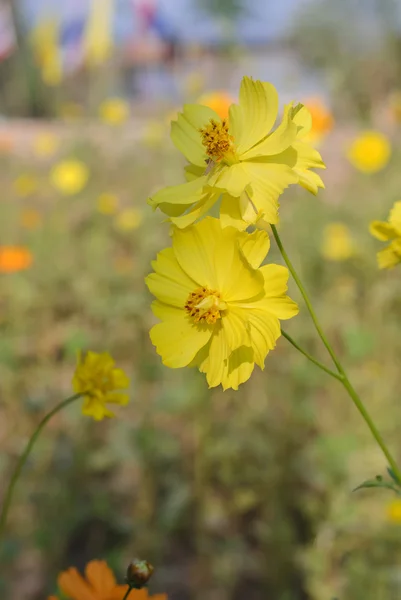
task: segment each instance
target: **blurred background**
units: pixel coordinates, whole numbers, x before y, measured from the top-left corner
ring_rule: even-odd
[[[162,186],[181,182],[183,162],[169,140],[169,124],[184,101],[207,103],[223,116],[236,96],[244,74],[275,83],[282,101],[304,101],[313,113],[312,140],[329,166],[323,177],[327,187],[316,198],[294,187],[282,196],[280,230],[285,243],[310,292],[324,327],[396,457],[401,460],[400,423],[401,271],[378,272],[375,255],[381,244],[369,237],[369,221],[386,219],[393,202],[401,199],[401,2],[397,0],[138,0],[0,0],[0,495],[26,442],[42,415],[68,394],[78,349],[108,350],[132,377],[131,404],[112,421],[96,423],[81,416],[78,404],[53,419],[34,450],[10,514],[5,542],[0,549],[0,596],[12,600],[42,600],[55,591],[57,573],[73,564],[81,569],[91,558],[106,558],[121,580],[127,564],[135,555],[147,559],[157,567],[150,592],[167,592],[171,600],[347,600],[401,599],[401,503],[384,490],[351,491],[364,480],[386,471],[383,457],[338,382],[317,371],[282,338],[267,359],[265,373],[256,372],[238,392],[209,391],[203,376],[193,370],[170,370],[163,367],[147,336],[154,321],[143,280],[157,251],[169,244],[168,227],[146,204],[147,196]],[[301,302],[301,314],[288,325],[288,332],[322,361],[329,362]],[[273,246],[270,260],[282,262]],[[290,283],[290,295],[299,301],[297,290]]]

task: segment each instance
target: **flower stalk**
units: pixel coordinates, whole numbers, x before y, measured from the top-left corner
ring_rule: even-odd
[[[288,255],[285,250],[275,225],[271,225],[275,240],[284,260],[300,291],[309,312],[318,334],[329,353],[338,371],[338,375],[332,372],[299,347],[288,335],[284,335],[299,351],[315,364],[340,381],[367,425],[386,458],[397,480],[401,485],[401,473],[396,462],[383,439],[367,409],[352,385],[344,369],[327,338],[323,331],[305,288],[302,283]]]
[[[78,393],[60,402],[56,407],[46,414],[37,427],[27,444],[16,465],[6,492],[0,515],[0,540],[3,534],[8,514],[12,501],[14,490],[22,471],[33,448],[42,430],[54,415],[81,397],[84,394]]]

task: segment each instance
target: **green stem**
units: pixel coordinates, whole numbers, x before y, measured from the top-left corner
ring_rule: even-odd
[[[281,330],[282,335],[302,354],[309,360],[321,369],[334,378],[339,379],[337,380],[341,381],[343,380],[343,376],[333,371],[320,362],[312,356],[295,342],[292,337],[283,330]]]
[[[133,588],[134,589],[133,587],[132,587],[130,585],[127,591],[124,596],[123,600],[127,600],[127,599],[130,594]]]
[[[72,396],[62,401],[43,418],[34,432],[27,444],[24,451],[18,461],[7,489],[0,516],[0,538],[2,537],[4,530],[8,513],[10,508],[14,490],[20,475],[33,447],[42,430],[50,419],[61,410],[83,395],[80,393]]]
[[[362,401],[353,387],[343,367],[326,337],[319,322],[307,293],[290,260],[284,248],[275,226],[271,225],[272,231],[279,249],[287,266],[299,289],[307,307],[317,331],[322,341],[329,353],[340,375],[339,379],[348,393],[357,409],[365,421],[373,436],[386,458],[397,480],[401,485],[401,473],[396,463],[375,424]],[[307,353],[302,352],[305,356]]]

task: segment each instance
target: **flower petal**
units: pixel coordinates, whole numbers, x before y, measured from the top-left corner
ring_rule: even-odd
[[[311,130],[313,122],[311,113],[307,107],[300,103],[292,108],[292,118],[293,122],[297,125],[298,129],[298,133],[297,137],[300,138],[304,137]]]
[[[390,212],[389,219],[389,223],[394,226],[397,232],[397,234],[401,236],[401,201],[397,201],[394,205]]]
[[[208,180],[208,184],[224,191],[233,196],[240,196],[250,182],[249,176],[247,171],[244,167],[244,163],[237,163],[230,166],[223,165],[211,174]]]
[[[234,197],[228,194],[223,194],[222,196],[220,208],[220,216],[221,224],[223,228],[231,226],[239,230],[243,230],[248,227],[249,223],[244,220],[241,209],[240,201],[240,197]],[[255,217],[257,216],[256,212],[253,210]]]
[[[197,287],[197,283],[189,277],[179,264],[172,248],[166,248],[157,255],[157,260],[152,262],[152,266],[155,272],[148,275],[145,280],[147,286],[151,293],[157,298],[166,304],[178,307],[183,308],[189,295]]]
[[[291,113],[292,105],[287,105],[284,109],[284,113],[282,121],[275,131],[274,131],[259,143],[246,152],[241,154],[241,160],[250,160],[257,157],[277,155],[283,152],[295,142],[298,130],[296,125],[291,118]]]
[[[278,199],[286,187],[290,185],[298,182],[298,177],[290,167],[282,164],[277,165],[265,162],[245,162],[246,169],[251,182],[250,197],[257,210],[262,213],[260,216],[269,223],[278,223]]]
[[[247,260],[254,269],[258,269],[266,256],[270,248],[270,239],[267,233],[261,230],[257,230],[250,234],[244,233],[238,236],[238,242],[241,250]]]
[[[293,169],[299,177],[299,184],[310,192],[315,195],[318,193],[318,188],[325,188],[324,183],[319,175],[313,171],[305,170]]]
[[[263,371],[265,358],[270,350],[274,349],[277,340],[281,334],[280,324],[278,318],[274,316],[269,312],[263,309],[253,309],[248,311],[247,312],[247,318],[250,329],[251,344],[254,352],[254,358],[256,363]]]
[[[198,203],[192,206],[185,214],[178,216],[170,218],[171,222],[179,228],[184,228],[192,224],[208,212],[211,207],[216,203],[221,195],[219,191],[217,192],[207,192]]]
[[[370,223],[369,229],[371,234],[377,239],[381,241],[387,241],[393,239],[397,237],[397,233],[393,225],[388,224],[390,223],[379,221],[374,221]]]
[[[222,229],[219,219],[208,217],[194,226],[181,230],[175,229],[174,234],[174,253],[182,269],[201,286],[206,286],[212,289],[216,289],[221,293],[223,300],[227,302],[251,298],[263,292],[263,278],[260,273],[253,269],[242,256],[236,243],[238,234],[234,228],[229,227]]]
[[[85,569],[86,578],[98,595],[105,596],[112,592],[116,585],[116,580],[113,573],[105,561],[93,560],[88,563]]]
[[[189,205],[199,201],[204,193],[203,188],[206,182],[206,176],[204,176],[180,185],[172,186],[168,186],[158,191],[151,197],[147,201],[149,205],[155,208],[164,204],[172,204]]]
[[[178,150],[182,152],[189,162],[199,166],[206,165],[207,156],[202,141],[199,129],[207,124],[211,118],[219,119],[218,115],[211,109],[207,107],[199,105],[184,105],[183,113],[179,114],[177,120],[172,122],[171,127],[171,139]]]
[[[223,314],[222,321],[222,325],[227,343],[228,348],[230,353],[241,346],[250,346],[249,333],[247,327],[246,321],[244,321],[244,315],[235,310],[228,308]]]
[[[237,390],[239,385],[249,379],[254,367],[253,352],[251,347],[242,346],[230,354],[230,352],[225,333],[222,326],[218,326],[213,334],[207,358],[205,358],[199,367],[200,372],[206,373],[207,380],[209,387],[215,387],[222,384],[224,390],[231,388]]]
[[[248,150],[262,139],[269,133],[273,126],[277,117],[278,109],[278,95],[274,86],[268,82],[255,81],[248,77],[244,77],[241,83],[239,97],[239,105],[234,104],[230,107],[229,116],[229,129],[234,138],[237,151],[240,154]]]
[[[193,359],[200,349],[206,345],[212,335],[214,327],[213,325],[203,325],[195,324],[183,309],[174,308],[156,301],[152,305],[152,310],[163,321],[151,328],[150,335],[151,341],[155,346],[158,353],[162,358],[162,363],[171,368],[180,368],[188,365]]]
[[[72,567],[61,573],[58,578],[58,585],[62,593],[69,598],[83,600],[97,600],[97,596],[82,576],[81,576],[76,568]]]

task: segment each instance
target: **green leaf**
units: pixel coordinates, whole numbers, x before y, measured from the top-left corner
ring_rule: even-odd
[[[401,491],[397,485],[390,481],[385,481],[382,476],[378,475],[373,479],[367,480],[354,489],[353,492],[357,491],[364,488],[381,488],[393,490],[397,495],[401,495]]]

